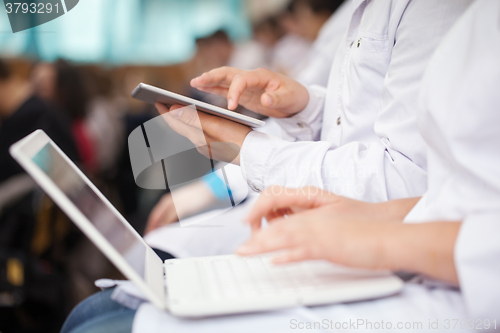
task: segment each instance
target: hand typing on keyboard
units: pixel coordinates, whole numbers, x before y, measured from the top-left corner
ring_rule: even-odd
[[[299,207],[295,197],[285,196],[284,201],[293,201],[293,208],[280,205],[277,211],[266,211],[272,218],[267,217],[269,223],[269,227],[254,233],[249,241],[238,249],[237,253],[241,255],[252,255],[283,250],[285,252],[272,259],[277,264],[318,259],[324,259],[339,264],[356,267],[374,269],[380,268],[383,253],[382,234],[389,228],[393,227],[394,222],[374,222],[370,220],[370,215],[360,217],[359,211],[351,215],[346,212],[339,212],[335,204],[325,204],[314,209],[295,213]],[[259,210],[260,198],[253,210]],[[287,210],[287,216],[280,216],[281,212]],[[366,203],[359,202],[360,211]],[[307,207],[312,202],[306,202]]]
[[[440,221],[412,224],[402,223],[404,218],[416,204],[420,198],[399,199],[376,204],[363,202],[341,197],[317,188],[287,189],[275,185],[263,193],[255,205],[247,220],[252,226],[253,234],[250,240],[238,249],[237,253],[244,256],[277,251],[285,251],[273,259],[276,264],[318,259],[323,259],[334,263],[352,267],[370,269],[405,270],[423,274],[456,284],[457,277],[454,261],[454,245],[462,222]],[[264,216],[270,224],[268,228],[260,230],[260,222]]]
[[[274,263],[283,263],[300,261],[312,259],[323,259],[345,265],[366,268],[379,268],[382,251],[382,245],[377,235],[384,232],[386,228],[391,227],[398,218],[393,212],[391,217],[386,213],[387,207],[382,204],[367,203],[343,197],[315,188],[290,189],[275,186],[266,190],[261,196],[248,216],[247,221],[254,231],[253,236],[247,243],[238,250],[239,255],[249,255],[282,250],[287,250],[274,259]],[[267,229],[259,231],[262,217],[266,218],[270,225]]]

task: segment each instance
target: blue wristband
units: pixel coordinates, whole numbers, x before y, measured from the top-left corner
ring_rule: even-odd
[[[218,200],[222,200],[228,197],[228,196],[231,192],[229,188],[226,185],[214,172],[211,172],[203,177],[202,180],[208,185],[215,196]]]

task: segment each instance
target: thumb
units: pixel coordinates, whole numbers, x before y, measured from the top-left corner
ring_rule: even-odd
[[[171,111],[172,116],[176,118],[185,124],[196,128],[200,130],[202,130],[201,122],[197,111],[195,106],[193,105],[189,105],[191,106],[187,106],[180,108]]]
[[[261,96],[261,103],[264,107],[276,109],[284,108],[288,108],[290,106],[288,105],[294,98],[294,96],[290,94],[290,90],[287,85],[282,82],[278,80],[270,80],[268,83],[264,92]]]
[[[168,115],[179,121],[184,124],[202,130],[201,124],[198,113],[194,105],[183,106],[179,105],[175,105],[165,112],[165,108],[161,109],[162,105],[157,102],[156,106],[160,112],[164,117],[165,121],[168,118],[164,115]]]
[[[267,92],[261,95],[261,103],[264,107],[271,108],[278,108],[283,107],[282,103],[283,99],[282,94],[278,91],[274,91],[276,92]]]

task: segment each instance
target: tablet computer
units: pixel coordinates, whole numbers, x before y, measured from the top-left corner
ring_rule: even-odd
[[[255,128],[263,126],[265,122],[242,114],[219,107],[181,95],[156,87],[141,82],[132,92],[132,97],[154,105],[157,102],[170,106],[178,104],[186,106],[194,104],[197,110],[227,119]]]

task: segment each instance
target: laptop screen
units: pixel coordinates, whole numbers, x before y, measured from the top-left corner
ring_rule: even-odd
[[[35,164],[43,171],[107,240],[125,259],[130,265],[140,276],[144,278],[145,267],[144,262],[147,249],[145,245],[136,234],[131,231],[114,213],[85,182],[65,159],[56,150],[51,143],[47,143],[32,159]]]

